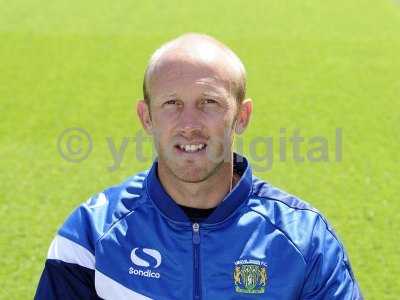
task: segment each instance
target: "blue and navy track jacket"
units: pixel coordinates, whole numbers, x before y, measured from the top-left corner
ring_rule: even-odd
[[[192,224],[183,211],[164,190],[157,176],[157,160],[148,171],[139,173],[121,184],[110,188],[92,197],[73,212],[58,232],[50,247],[44,269],[35,296],[36,300],[63,299],[131,299],[184,300],[191,299],[224,300],[259,299],[271,300],[308,299],[342,300],[347,299],[363,299],[351,269],[348,258],[342,244],[322,215],[303,201],[276,188],[252,175],[251,168],[245,158],[235,154],[235,169],[241,173],[241,178],[234,188],[203,222]]]

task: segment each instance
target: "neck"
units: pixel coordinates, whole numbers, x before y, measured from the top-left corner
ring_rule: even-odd
[[[233,172],[233,162],[226,162],[221,165],[219,170],[206,179],[199,182],[186,182],[175,176],[171,176],[160,163],[157,170],[160,181],[167,193],[174,199],[177,204],[189,207],[206,209],[216,207],[233,188],[234,186],[241,177]]]

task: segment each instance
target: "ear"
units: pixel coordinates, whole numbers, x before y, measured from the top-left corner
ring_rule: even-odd
[[[145,131],[149,134],[151,135],[152,133],[152,122],[151,118],[149,105],[143,100],[139,100],[137,104],[137,114]]]
[[[253,104],[252,100],[250,98],[243,100],[243,101],[240,106],[238,111],[235,130],[236,134],[240,134],[244,132],[249,123],[253,108]]]

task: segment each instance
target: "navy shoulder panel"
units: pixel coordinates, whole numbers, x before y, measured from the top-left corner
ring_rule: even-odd
[[[34,300],[64,299],[77,300],[93,300],[102,299],[97,296],[94,283],[95,271],[91,269],[80,266],[80,265],[68,263],[59,260],[47,259],[43,272],[40,279],[38,287],[35,294]]]

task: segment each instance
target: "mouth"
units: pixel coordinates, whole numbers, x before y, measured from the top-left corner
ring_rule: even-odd
[[[207,149],[207,144],[203,143],[192,143],[188,144],[179,144],[175,145],[175,147],[179,152],[184,153],[197,153],[205,151],[206,147]]]

